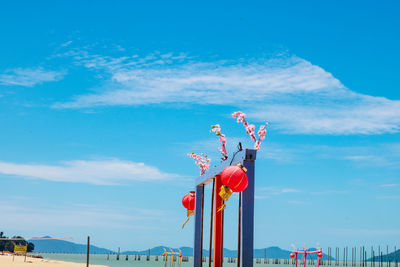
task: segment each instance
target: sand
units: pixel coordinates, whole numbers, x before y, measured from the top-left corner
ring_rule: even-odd
[[[41,266],[48,267],[52,266],[63,267],[85,267],[87,263],[78,263],[59,261],[44,259],[40,259],[27,257],[25,263],[24,260],[24,256],[15,256],[13,262],[13,256],[0,255],[0,266],[3,267],[43,267]],[[104,265],[94,265],[90,264],[91,267],[108,267]]]

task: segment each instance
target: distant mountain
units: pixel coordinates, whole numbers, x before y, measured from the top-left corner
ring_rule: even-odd
[[[34,243],[35,247],[34,251],[40,253],[86,253],[86,244],[78,244],[68,241],[54,239],[56,240],[33,240],[30,242]],[[289,259],[291,251],[282,249],[278,247],[269,247],[265,249],[254,249],[254,258],[264,258],[265,254],[268,259]],[[90,253],[97,254],[115,254],[118,252],[107,249],[91,245],[90,248]],[[151,255],[161,255],[164,253],[164,249],[170,252],[170,248],[165,246],[158,246],[150,249],[150,256]],[[193,256],[193,248],[189,247],[181,247],[179,248],[172,248],[173,251],[177,251],[181,250],[184,256]],[[124,251],[120,253],[123,255],[149,255],[149,250],[131,251]],[[237,257],[237,250],[232,250],[224,248],[223,253],[224,257]],[[203,253],[203,257],[208,257],[209,251],[204,248]],[[50,238],[49,235],[43,238]],[[328,259],[325,254],[324,259]],[[400,256],[400,252],[396,255]]]
[[[34,240],[30,241],[35,245],[34,252],[43,253],[47,252],[52,253],[86,253],[87,245],[85,244],[77,244],[69,241],[52,239],[53,240]],[[90,253],[97,254],[105,254],[114,253],[113,251],[106,249],[97,247],[97,246],[90,245]],[[50,238],[48,235],[42,238]]]
[[[385,262],[388,260],[390,262],[394,262],[395,260],[400,261],[400,249],[394,252],[390,253],[386,255],[387,254],[382,255],[382,261]],[[374,260],[376,262],[380,261],[379,260],[379,256],[374,256],[376,257],[367,259],[367,261],[371,261]]]

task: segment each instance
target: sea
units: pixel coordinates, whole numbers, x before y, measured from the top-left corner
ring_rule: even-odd
[[[140,260],[135,259],[134,255],[128,255],[127,259],[125,255],[120,255],[119,260],[117,260],[117,255],[91,254],[90,257],[90,265],[103,265],[111,267],[126,267],[130,266],[141,267],[164,267],[165,265],[162,256],[151,256],[149,260],[147,260],[147,256],[141,256]],[[45,253],[40,253],[45,259],[49,259],[82,263],[86,263],[86,254],[67,254]],[[330,265],[326,260],[321,267],[363,267],[396,267],[397,267],[394,263],[387,265],[385,261],[381,266],[378,262],[371,266],[371,262],[368,262],[363,266],[363,264],[355,261],[354,266],[350,261],[346,263],[341,261],[336,262],[332,260]],[[295,267],[289,260],[279,260],[278,262],[271,259],[264,261],[264,259],[254,259],[254,267]],[[238,263],[231,262],[232,258],[224,258],[224,262],[223,265],[227,267],[236,267]],[[181,267],[193,267],[193,258],[188,256],[188,261],[182,261]],[[169,267],[179,267],[178,261],[172,262],[169,257],[166,266]],[[307,267],[317,267],[317,260],[312,261],[307,261]],[[202,262],[204,267],[209,267],[208,260]],[[303,267],[303,262],[299,260],[298,267]]]

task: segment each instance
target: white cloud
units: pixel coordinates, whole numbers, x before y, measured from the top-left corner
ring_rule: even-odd
[[[389,237],[396,236],[400,236],[400,229],[368,229],[358,228],[346,229],[341,228],[337,229],[327,229],[328,231],[336,234],[349,236],[350,235],[357,236],[355,235],[364,236],[379,236],[377,237],[386,236],[391,236]]]
[[[284,194],[297,193],[301,192],[300,190],[292,188],[280,188],[272,186],[270,187],[263,187],[257,188],[256,197],[256,198],[260,199],[264,198],[268,198],[272,196],[275,196]]]
[[[107,159],[103,160],[94,160],[88,161],[84,160],[66,161],[56,165],[30,164],[24,164],[5,162],[0,162],[0,174],[13,175],[34,178],[60,182],[67,182],[84,183],[104,185],[126,183],[132,181],[159,181],[179,177],[178,175],[165,173],[155,167],[140,163],[115,159]]]
[[[7,225],[11,225],[15,228],[26,226],[26,218],[29,218],[31,227],[36,227],[44,231],[51,227],[54,228],[65,227],[69,228],[76,227],[96,227],[108,229],[114,229],[118,228],[129,229],[150,229],[154,228],[147,223],[156,220],[160,215],[160,211],[156,210],[150,213],[145,214],[136,210],[128,210],[121,206],[117,210],[113,207],[95,206],[91,205],[87,206],[81,206],[75,205],[61,208],[53,206],[34,207],[33,205],[26,204],[22,205],[11,202],[0,202],[0,212],[2,216],[3,223]],[[47,234],[45,231],[43,234]]]
[[[229,105],[242,109],[254,120],[269,121],[274,128],[290,134],[370,134],[393,133],[400,131],[400,101],[356,93],[347,88],[329,72],[303,59],[294,56],[268,60],[236,61],[196,62],[184,55],[179,56],[167,55],[150,55],[146,57],[133,56],[116,58],[85,53],[71,53],[77,64],[96,71],[103,70],[109,75],[109,79],[94,93],[75,96],[71,102],[54,104],[54,108],[82,108],[100,106],[157,104],[162,103],[185,103]]]
[[[384,187],[389,188],[387,187],[391,188],[392,187],[396,187],[400,185],[398,184],[381,184],[380,187]]]
[[[62,79],[65,73],[61,71],[49,71],[39,67],[40,68],[19,68],[11,69],[6,71],[2,74],[0,74],[0,84],[6,85],[17,86],[21,86],[32,87],[36,85],[36,84],[40,84],[46,82],[58,81]]]
[[[351,161],[358,166],[363,167],[386,167],[395,169],[400,167],[400,143],[379,143],[381,144],[368,145],[338,146],[316,145],[312,145],[292,144],[288,147],[277,144],[272,145],[279,148],[274,150],[276,158],[283,158],[287,157],[294,162],[299,162],[305,160],[312,160],[316,157],[326,160],[332,160],[330,159]],[[267,152],[265,151],[261,151],[261,156]],[[270,142],[265,145],[270,147]],[[310,153],[313,157],[309,157]]]
[[[292,204],[297,205],[305,204],[305,202],[304,201],[294,200],[290,200],[286,202],[288,202],[288,204]]]

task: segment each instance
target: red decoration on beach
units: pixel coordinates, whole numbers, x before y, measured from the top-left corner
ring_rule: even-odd
[[[295,255],[294,253],[291,253],[290,256],[292,259],[296,256]]]
[[[188,210],[194,210],[195,208],[195,191],[189,191],[191,192],[187,194],[183,197],[182,202],[183,206]]]
[[[321,258],[323,257],[323,255],[320,251],[320,253],[318,253],[318,257]]]
[[[222,183],[234,192],[241,192],[245,190],[247,188],[248,184],[248,179],[246,173],[246,169],[243,167],[239,165],[232,165],[234,166],[229,166],[224,169],[221,173],[221,179]]]

